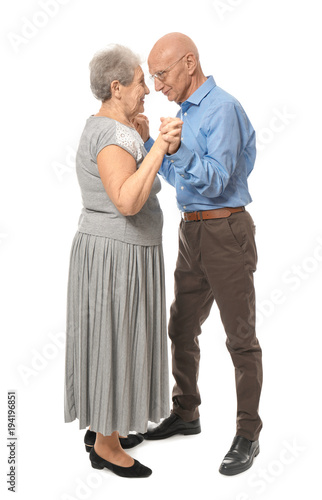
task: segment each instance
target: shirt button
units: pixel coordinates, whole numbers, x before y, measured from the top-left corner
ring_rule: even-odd
[[[186,206],[183,206],[184,209],[186,209]]]
[[[184,190],[184,188],[185,187],[181,186],[181,190]]]
[[[171,163],[174,163],[174,160],[171,160]]]
[[[186,113],[185,111],[184,116],[187,116],[187,112]]]
[[[184,174],[180,174],[182,175],[180,176],[184,178]]]

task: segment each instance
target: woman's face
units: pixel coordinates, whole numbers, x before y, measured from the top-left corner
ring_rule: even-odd
[[[123,101],[125,109],[127,115],[131,118],[144,111],[144,101],[145,95],[151,93],[145,83],[144,74],[141,67],[139,65],[135,70],[134,77],[132,82],[128,87],[122,86],[122,93],[124,97],[124,101]]]

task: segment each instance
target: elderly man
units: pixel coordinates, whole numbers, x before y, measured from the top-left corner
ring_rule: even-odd
[[[254,238],[255,226],[244,206],[251,202],[247,181],[255,160],[255,132],[243,108],[236,99],[217,86],[212,76],[206,77],[202,71],[196,46],[190,38],[180,33],[170,33],[161,38],[153,47],[148,59],[149,70],[154,81],[156,91],[161,91],[168,99],[181,105],[177,116],[183,121],[181,143],[170,147],[159,172],[164,179],[175,187],[178,206],[182,213],[179,234],[179,251],[175,273],[175,298],[171,308],[169,335],[172,342],[173,374],[176,382],[173,391],[173,407],[171,415],[155,428],[147,432],[145,439],[162,439],[177,434],[191,435],[201,432],[198,407],[201,401],[197,383],[200,353],[198,339],[202,324],[208,316],[212,305],[216,301],[227,337],[226,344],[234,365],[237,396],[237,430],[231,447],[218,470],[224,475],[235,475],[251,467],[254,458],[259,452],[259,435],[262,425],[258,412],[262,381],[261,349],[255,333],[255,297],[253,277],[257,261],[256,247]],[[160,130],[166,134],[171,118],[163,119]],[[145,147],[150,150],[153,141],[147,131]],[[218,402],[218,411],[223,411],[224,402]]]

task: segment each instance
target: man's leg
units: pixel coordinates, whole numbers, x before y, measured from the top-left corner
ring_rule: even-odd
[[[148,430],[144,436],[146,440],[163,439],[178,434],[188,435],[197,434],[201,431],[198,407],[201,401],[198,386],[199,362],[200,356],[198,336],[201,332],[201,325],[209,314],[214,297],[209,285],[200,266],[200,224],[196,222],[189,223],[181,221],[179,235],[179,250],[175,274],[175,298],[171,307],[169,326],[169,336],[172,342],[172,360],[173,374],[176,382],[173,391],[173,409],[171,415],[156,427]]]
[[[198,337],[201,332],[201,326],[209,314],[214,298],[212,291],[201,267],[200,236],[200,222],[182,222],[179,233],[179,251],[175,273],[175,297],[170,310],[169,334],[172,344],[172,371],[176,382],[173,391],[173,412],[187,422],[193,421],[199,417],[198,407],[201,403],[198,382],[200,353]]]
[[[216,301],[227,336],[227,347],[230,353],[235,369],[237,400],[237,434],[251,441],[257,440],[262,427],[262,423],[258,413],[258,409],[262,383],[261,349],[255,333],[255,294],[253,280],[253,274],[256,269],[257,257],[254,235],[255,228],[250,216],[247,211],[233,214],[228,219],[216,219],[202,222],[202,235],[201,243],[202,253],[201,260],[204,267]]]

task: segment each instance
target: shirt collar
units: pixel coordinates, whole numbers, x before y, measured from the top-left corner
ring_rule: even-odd
[[[190,104],[199,105],[202,100],[216,85],[215,81],[213,77],[214,76],[208,76],[206,81],[184,102],[181,105],[181,107],[188,107],[189,105]]]

